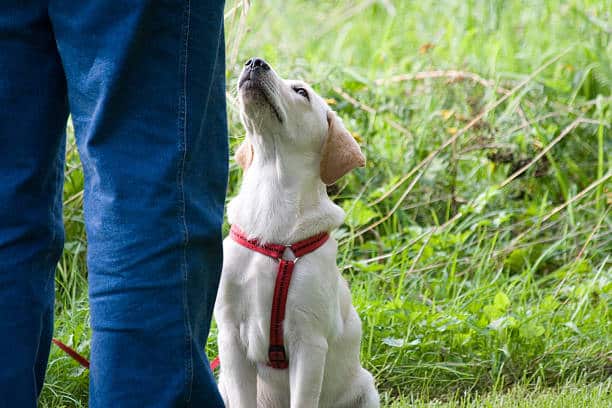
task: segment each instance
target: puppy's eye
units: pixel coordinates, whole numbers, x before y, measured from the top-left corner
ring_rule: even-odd
[[[294,87],[294,91],[303,97],[309,100],[309,95],[305,88],[296,87],[295,89]]]

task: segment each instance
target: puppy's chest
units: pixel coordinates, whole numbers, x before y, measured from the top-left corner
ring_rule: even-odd
[[[245,256],[242,270],[236,265],[227,265],[223,272],[232,282],[225,282],[233,288],[228,288],[234,301],[230,304],[225,301],[226,307],[233,309],[231,315],[238,327],[241,341],[250,359],[259,362],[266,361],[269,342],[271,310],[279,262],[259,254],[250,252]],[[286,346],[290,349],[291,343],[314,333],[328,333],[334,330],[337,311],[337,283],[330,279],[320,261],[313,257],[306,257],[295,264],[288,290],[283,327]]]

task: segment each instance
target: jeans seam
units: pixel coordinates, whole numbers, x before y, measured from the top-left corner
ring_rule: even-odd
[[[213,87],[214,87],[216,78],[218,65],[219,55],[219,50],[222,45],[222,41],[224,34],[224,23],[223,19],[222,19],[217,40],[217,51],[215,54],[215,58],[214,62],[212,66],[213,67],[210,78],[210,82],[206,98],[206,102],[204,108],[204,117],[206,118],[208,114],[208,110],[210,103],[210,99]]]
[[[181,38],[180,73],[182,80],[181,89],[179,97],[179,153],[182,149],[182,156],[179,161],[177,180],[178,182],[179,204],[179,223],[182,229],[183,235],[183,242],[181,268],[183,282],[182,291],[185,337],[185,385],[186,389],[185,398],[186,405],[190,403],[193,384],[193,354],[191,345],[192,334],[192,330],[189,318],[189,304],[187,294],[187,284],[189,271],[187,259],[188,255],[189,234],[187,222],[186,207],[186,197],[184,184],[186,160],[187,160],[187,117],[188,113],[187,106],[188,60],[190,25],[190,19],[191,7],[190,0],[185,0]]]

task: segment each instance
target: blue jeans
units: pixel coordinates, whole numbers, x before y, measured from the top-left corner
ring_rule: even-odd
[[[66,119],[71,112],[85,175],[84,207],[88,246],[89,289],[92,332],[90,384],[90,407],[223,407],[204,351],[222,263],[221,228],[227,177],[227,133],[224,74],[223,1],[157,0],[112,1],[108,0],[0,0],[0,407],[35,407],[44,379],[53,328],[54,272],[63,246],[62,195]]]

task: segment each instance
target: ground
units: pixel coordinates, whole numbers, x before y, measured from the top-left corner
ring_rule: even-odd
[[[351,287],[354,302],[363,322],[362,362],[375,376],[386,407],[611,407],[612,339],[611,311],[612,287],[611,146],[610,127],[612,116],[612,1],[589,1],[449,0],[442,2],[260,0],[252,3],[229,0],[226,13],[227,69],[231,144],[234,149],[244,135],[237,113],[235,85],[244,59],[256,55],[267,59],[281,76],[305,79],[326,97],[362,146],[369,162],[329,190],[333,198],[347,213],[346,224],[333,234],[341,242],[338,262]],[[69,144],[65,195],[66,247],[57,272],[56,336],[87,354],[89,341],[84,235],[81,210],[83,180],[73,142]],[[88,373],[54,347],[41,402],[41,407],[86,406]],[[232,161],[228,197],[234,196],[240,179],[239,168]],[[214,327],[208,345],[209,357],[216,354]]]

